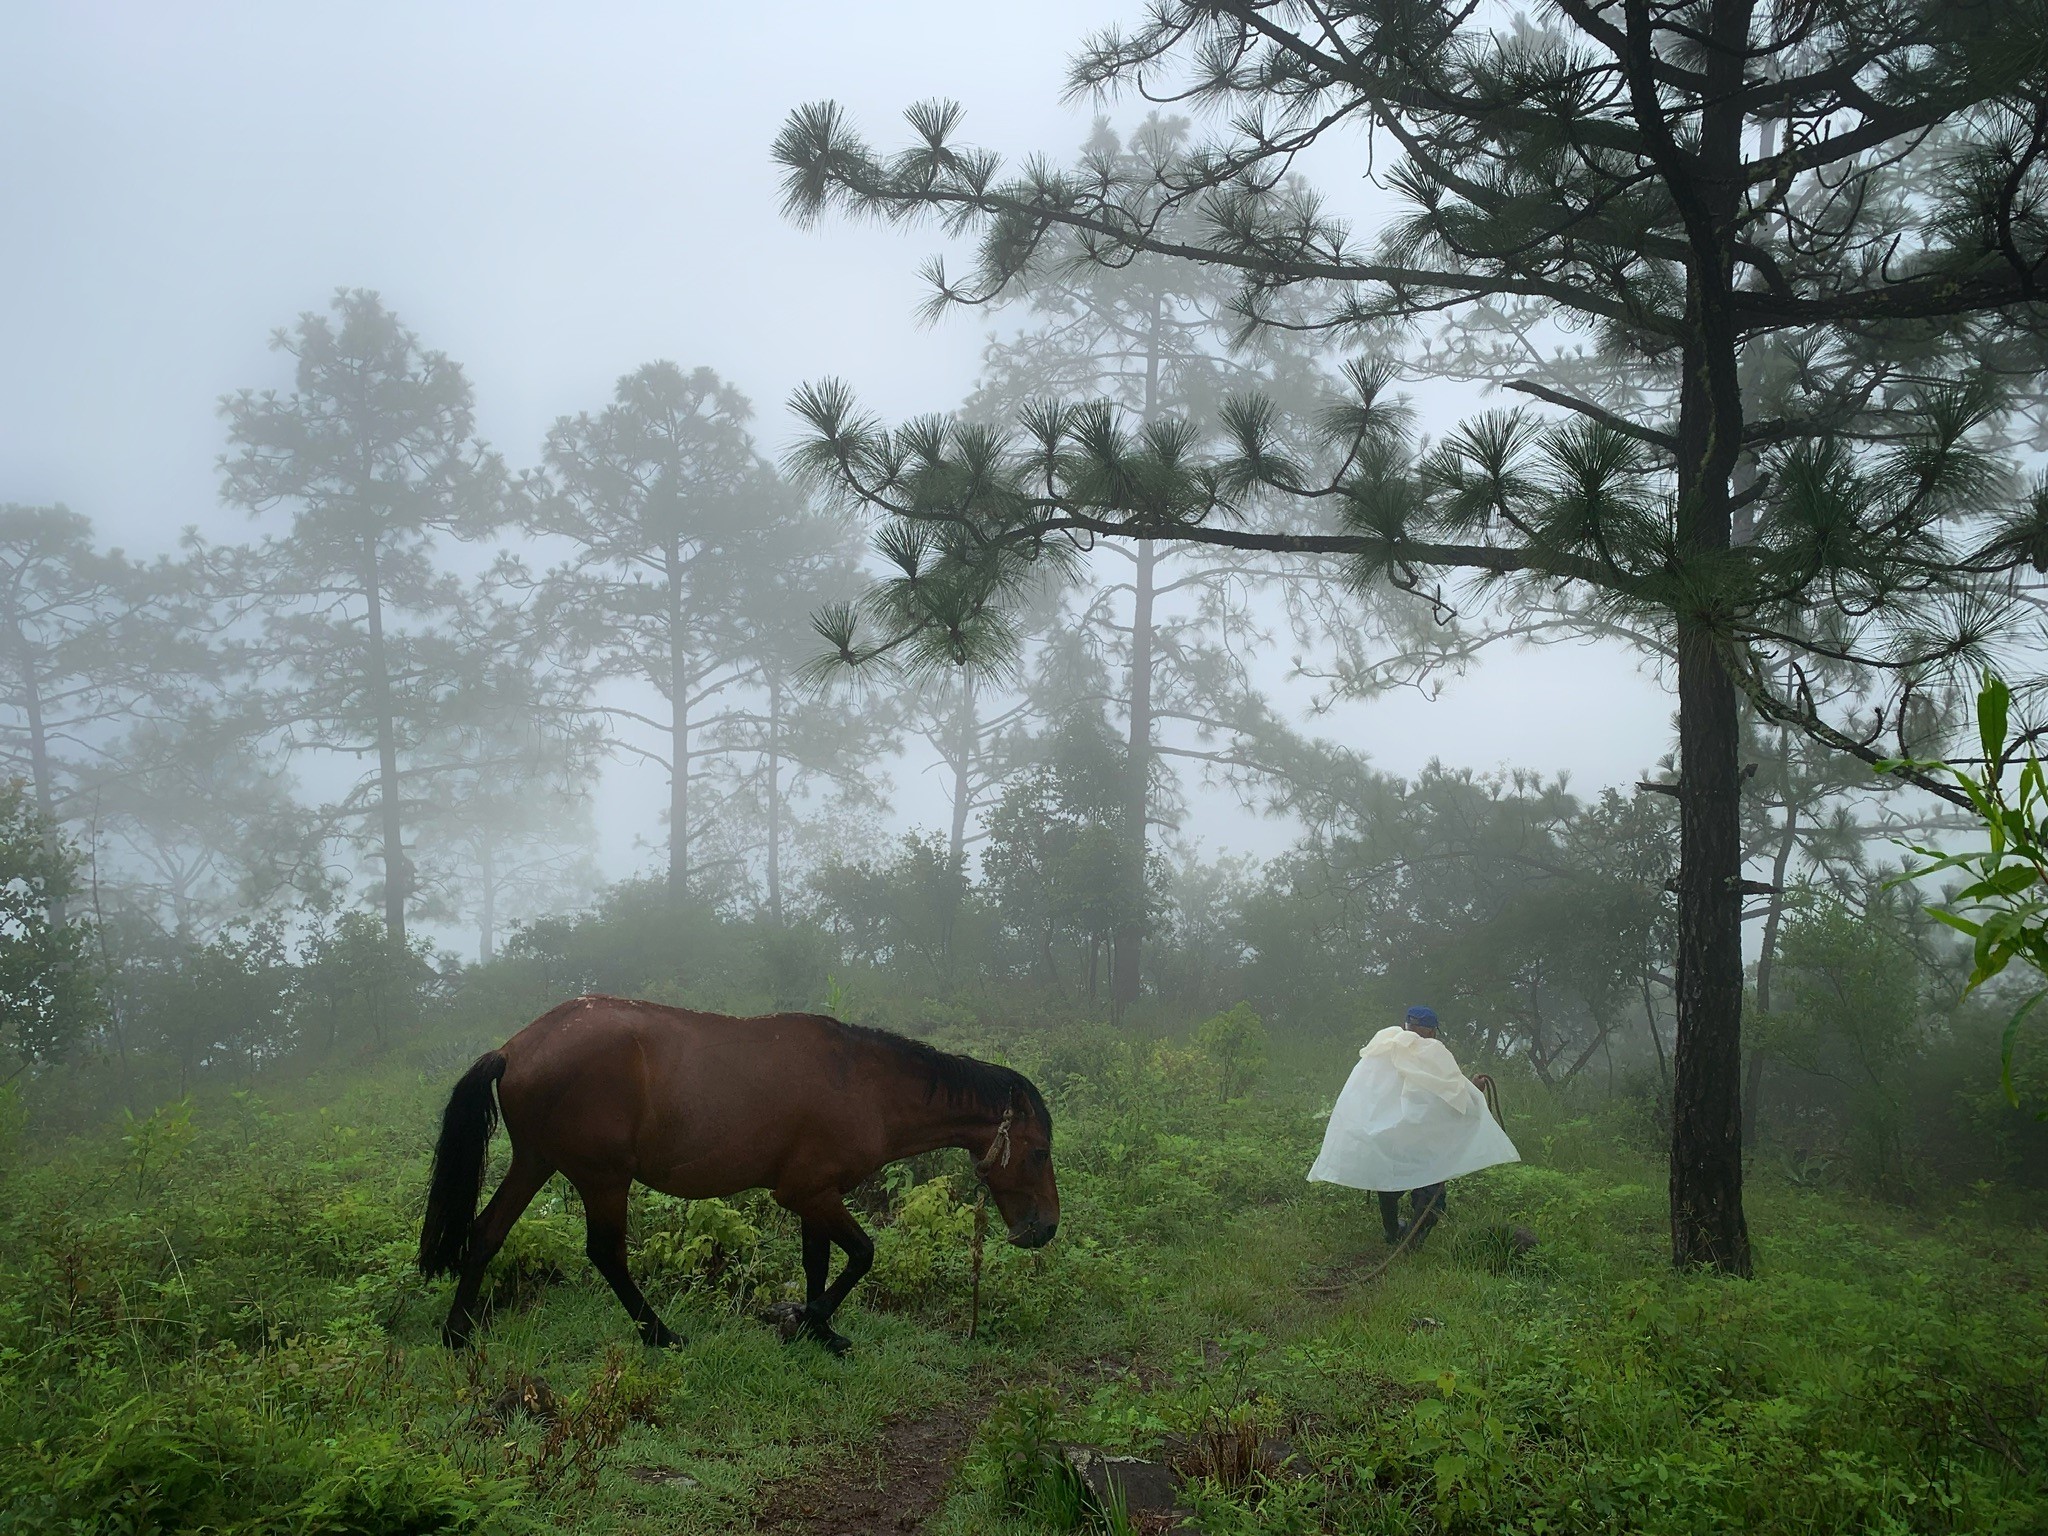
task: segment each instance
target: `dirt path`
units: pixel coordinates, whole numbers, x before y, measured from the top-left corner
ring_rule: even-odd
[[[932,1415],[899,1418],[886,1425],[878,1441],[837,1453],[820,1469],[772,1489],[755,1527],[766,1536],[899,1536],[919,1530],[944,1503],[962,1455],[989,1408],[986,1398],[950,1406]]]

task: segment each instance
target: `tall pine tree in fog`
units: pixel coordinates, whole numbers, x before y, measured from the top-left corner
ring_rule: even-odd
[[[121,729],[156,713],[211,670],[212,660],[195,621],[197,605],[170,566],[146,567],[95,545],[89,520],[64,507],[0,506],[0,648],[0,768],[29,784],[38,821],[54,852],[62,825],[92,817],[90,786],[125,768],[125,756],[114,750]],[[63,922],[63,888],[52,883],[53,921]]]
[[[222,400],[231,449],[221,460],[224,499],[257,515],[286,512],[289,529],[265,539],[233,573],[233,583],[263,614],[263,637],[254,661],[265,676],[283,681],[271,719],[289,747],[375,761],[343,806],[381,865],[384,920],[389,940],[403,944],[414,880],[407,848],[406,762],[462,663],[457,643],[444,631],[460,601],[460,585],[434,565],[435,536],[480,537],[503,517],[506,479],[501,461],[476,438],[472,391],[459,363],[424,346],[371,291],[341,290],[325,315],[308,312],[272,343],[296,361],[291,393],[243,391]]]
[[[895,700],[875,690],[815,687],[807,672],[816,655],[816,638],[806,619],[816,606],[852,599],[865,585],[860,528],[840,512],[821,513],[795,500],[777,504],[749,578],[734,595],[745,652],[754,670],[746,698],[724,712],[706,737],[719,754],[707,764],[711,780],[724,791],[719,816],[727,854],[751,865],[758,853],[761,905],[776,924],[784,922],[789,853],[797,827],[794,810],[820,789],[832,793],[832,817],[881,805],[887,782],[877,763],[893,749],[901,725]]]
[[[746,427],[752,406],[708,367],[686,374],[672,362],[654,362],[619,380],[612,403],[598,413],[559,419],[546,440],[545,470],[531,485],[529,528],[568,541],[572,552],[539,585],[533,617],[572,671],[584,678],[645,683],[656,696],[652,708],[636,698],[612,697],[603,703],[616,749],[659,765],[669,776],[668,881],[678,899],[691,891],[693,847],[710,820],[691,802],[702,762],[727,750],[711,733],[739,707],[734,695],[762,674],[752,619],[775,584],[779,561],[803,559],[803,502],[759,455]],[[802,610],[781,593],[782,622],[800,630]]]
[[[189,938],[294,895],[321,898],[331,895],[327,829],[319,812],[300,801],[288,761],[263,747],[270,726],[260,698],[243,698],[224,708],[194,702],[167,719],[146,719],[118,740],[109,770],[94,777],[84,810],[95,857],[108,856],[94,868],[106,904],[144,913],[168,933]]]
[[[450,692],[418,749],[428,793],[419,798],[417,857],[424,910],[444,919],[467,918],[477,930],[479,961],[493,959],[501,929],[514,918],[562,910],[597,888],[592,786],[604,744],[581,708],[585,691],[579,679],[561,679],[531,665],[535,642],[528,612],[508,605],[478,604],[491,633],[466,635],[468,662],[461,685]]]
[[[990,339],[981,379],[964,410],[969,419],[1003,422],[1037,401],[1113,401],[1144,425],[1165,419],[1212,423],[1230,397],[1255,387],[1283,404],[1283,420],[1311,417],[1327,386],[1313,351],[1288,330],[1251,330],[1233,307],[1238,285],[1222,270],[1140,250],[1116,261],[1096,260],[1086,234],[1073,232],[1041,244],[1028,265],[990,301],[1021,304],[1029,318],[1020,334]],[[1082,626],[1117,663],[1127,739],[1122,823],[1129,845],[1120,864],[1130,885],[1110,946],[1111,1002],[1119,1012],[1137,999],[1141,982],[1148,834],[1164,813],[1156,803],[1161,729],[1177,722],[1214,735],[1236,708],[1209,688],[1230,670],[1216,665],[1219,630],[1247,628],[1230,576],[1244,571],[1242,559],[1142,539],[1102,546],[1112,572],[1102,590],[1078,609]],[[1188,150],[1189,121],[1153,115],[1125,140],[1100,122],[1084,149],[1081,174],[1105,174],[1132,185],[1153,183]],[[956,294],[937,266],[935,309],[985,298],[978,292]],[[1159,197],[1152,212],[1176,229],[1185,219]],[[1199,599],[1201,613],[1189,615],[1188,599]]]
[[[1093,39],[1074,66],[1074,89],[1199,101],[1227,125],[1219,139],[1135,180],[1114,164],[1006,175],[994,156],[957,144],[957,108],[918,107],[908,148],[876,154],[829,103],[798,111],[776,145],[793,214],[931,215],[981,233],[977,271],[952,292],[987,299],[1026,277],[1045,244],[1078,236],[1093,261],[1157,254],[1235,272],[1246,312],[1274,316],[1320,285],[1335,296],[1303,319],[1336,338],[1407,324],[1476,379],[1541,402],[1538,414],[1491,412],[1422,447],[1395,408],[1384,369],[1356,367],[1350,409],[1325,420],[1344,464],[1327,484],[1288,450],[1266,402],[1238,401],[1224,412],[1227,451],[1199,454],[1200,430],[1082,413],[1025,412],[1016,435],[881,429],[832,384],[805,391],[813,470],[918,530],[935,548],[892,634],[835,636],[848,659],[904,650],[910,631],[972,638],[956,616],[993,607],[1070,541],[1115,536],[1341,558],[1360,584],[1388,582],[1445,611],[1493,589],[1575,593],[1587,632],[1629,631],[1670,659],[1678,700],[1677,1032],[1670,1191],[1674,1261],[1749,1273],[1740,1137],[1743,852],[1740,703],[1870,760],[1882,750],[1814,663],[1824,657],[1883,700],[1887,727],[1999,628],[1995,582],[2021,562],[2048,569],[2048,496],[2026,496],[2002,460],[2015,384],[2040,366],[2035,326],[2048,269],[2048,9],[2037,3],[1760,4],[1755,0],[1565,0],[1539,11],[1370,0],[1168,0],[1136,27]],[[1365,239],[1288,175],[1316,160],[1380,178],[1399,203]],[[1239,509],[1271,492],[1299,498],[1292,528],[1248,527]]]

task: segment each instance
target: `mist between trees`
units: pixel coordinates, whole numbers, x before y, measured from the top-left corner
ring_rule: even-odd
[[[799,447],[778,466],[747,401],[699,360],[649,362],[511,461],[478,438],[470,379],[368,291],[346,290],[279,333],[276,375],[222,401],[222,497],[253,516],[253,541],[131,560],[62,508],[8,506],[0,523],[7,871],[7,1071],[52,1125],[383,1050],[435,1013],[504,1022],[585,988],[746,1010],[796,1006],[1026,1030],[1081,1014],[1161,1033],[1248,1001],[1274,1033],[1349,1045],[1418,999],[1438,1008],[1461,1055],[1564,1093],[1631,1098],[1671,1155],[1674,1257],[1747,1273],[1743,1151],[1888,1194],[2047,1172],[2038,1067],[2016,1109],[1997,1092],[1997,1001],[1962,999],[1969,958],[1894,888],[1898,838],[1938,839],[1959,813],[1933,780],[1874,772],[1880,757],[1937,758],[1966,723],[1962,689],[1995,657],[2028,697],[2048,501],[2038,488],[2043,91],[2035,7],[1771,8],[1576,7],[1516,28],[1426,6],[1410,24],[1251,4],[1177,6],[1082,53],[1074,88],[1230,108],[1207,126],[1157,112],[1014,174],[958,140],[957,108],[914,108],[908,148],[875,152],[830,103],[798,110],[776,147],[792,216],[930,217],[976,241],[965,278],[933,265],[935,311],[983,305],[999,318],[976,389],[900,426],[869,419],[836,380],[798,393]],[[1443,764],[1403,781],[1275,701],[1273,656],[1329,701],[1445,682],[1492,644],[1594,636],[1633,648],[1677,685],[1676,751],[1635,784],[1594,788]],[[1334,221],[1304,180],[1302,156],[1349,122],[1369,123],[1396,211],[1371,232]],[[607,885],[595,863],[591,797],[606,765],[666,789],[644,876]],[[1271,862],[1206,857],[1192,789],[1206,781],[1286,820],[1296,841]],[[1515,392],[1426,437],[1404,389],[1443,382]],[[911,746],[940,770],[902,786],[888,772]],[[419,931],[474,934],[461,959]]]

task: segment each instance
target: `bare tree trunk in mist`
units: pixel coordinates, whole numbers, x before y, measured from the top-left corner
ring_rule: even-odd
[[[972,768],[978,733],[975,711],[976,700],[972,680],[963,672],[960,679],[960,697],[954,720],[955,735],[951,766],[953,777],[949,855],[953,870],[964,869],[965,840],[973,787]]]
[[[13,628],[23,690],[24,706],[28,724],[33,786],[37,810],[42,823],[41,837],[46,849],[54,855],[57,849],[59,834],[54,805],[53,775],[43,708],[41,686],[26,637],[22,635],[17,621]],[[62,927],[68,917],[63,897],[53,894],[47,902],[47,913],[52,926]]]
[[[687,898],[689,877],[689,837],[688,788],[689,766],[688,673],[681,594],[682,577],[680,544],[672,539],[667,549],[669,672],[669,690],[671,702],[671,770],[669,883],[671,897],[678,902]]]
[[[1157,548],[1152,541],[1141,541],[1136,549],[1135,594],[1130,682],[1130,721],[1125,806],[1128,870],[1127,907],[1112,936],[1111,1005],[1117,1017],[1138,998],[1141,983],[1152,726],[1153,606]]]
[[[779,928],[783,923],[783,912],[780,867],[781,819],[780,770],[781,684],[780,676],[771,676],[769,684],[769,735],[767,803],[767,850],[766,869],[769,907],[772,920]]]
[[[367,611],[369,684],[377,734],[382,855],[385,876],[384,899],[387,936],[401,946],[406,940],[406,906],[410,885],[410,867],[403,849],[401,793],[396,752],[395,723],[383,623],[379,570],[373,533],[364,537],[364,589]]]
[[[1129,679],[1129,731],[1125,812],[1129,885],[1126,911],[1111,935],[1111,1015],[1119,1020],[1141,991],[1150,769],[1152,754],[1152,701],[1155,579],[1158,554],[1154,541],[1139,541],[1135,554],[1131,665]],[[1148,426],[1155,416],[1158,401],[1162,296],[1154,292],[1150,319],[1142,416]]]
[[[1650,979],[1647,971],[1639,980],[1646,1021],[1653,1044],[1665,1094],[1670,1094],[1671,1078],[1665,1047],[1657,1021],[1656,1012],[1650,988]]]
[[[481,836],[478,850],[481,891],[479,919],[479,963],[490,963],[494,957],[496,883],[494,847],[487,828]]]
[[[1770,1012],[1775,952],[1784,912],[1784,887],[1796,841],[1799,811],[1791,801],[1788,787],[1785,817],[1773,866],[1772,893],[1765,920],[1756,975],[1756,1008],[1761,1015]],[[1765,1063],[1764,1053],[1754,1047],[1749,1051],[1742,1102],[1742,1139],[1745,1146],[1754,1143]],[[1789,744],[1781,756],[1781,762],[1789,758]]]

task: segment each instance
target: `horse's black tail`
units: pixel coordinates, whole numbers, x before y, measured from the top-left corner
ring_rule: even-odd
[[[418,1256],[419,1269],[428,1276],[454,1272],[460,1265],[476,1214],[491,1139],[499,1118],[493,1087],[506,1071],[506,1057],[495,1049],[480,1057],[455,1086],[445,1109],[433,1164]]]

